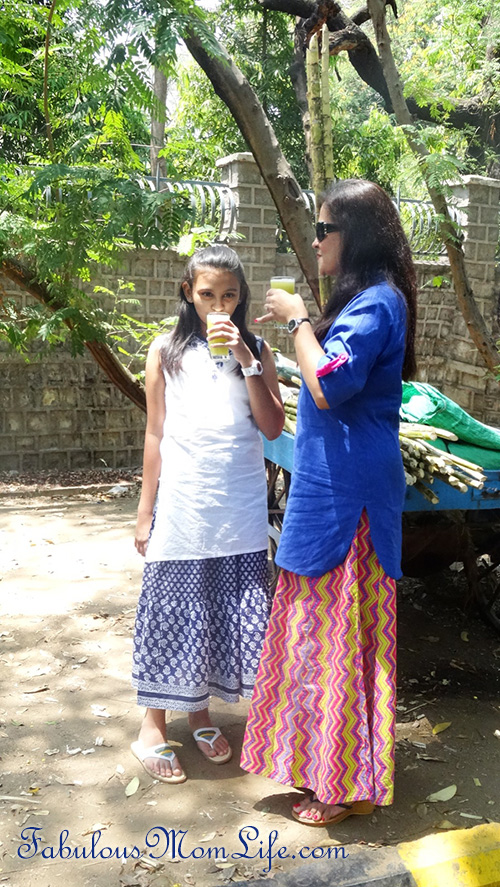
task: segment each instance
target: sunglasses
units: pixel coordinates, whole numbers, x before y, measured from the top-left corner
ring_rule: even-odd
[[[316,239],[321,243],[326,237],[329,233],[338,232],[341,230],[337,225],[327,222],[321,221],[316,223],[315,229],[316,233]]]

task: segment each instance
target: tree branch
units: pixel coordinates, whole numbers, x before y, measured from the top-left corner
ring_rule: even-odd
[[[441,221],[439,222],[440,234],[447,251],[456,297],[470,335],[489,370],[495,374],[500,361],[500,354],[479,310],[468,278],[463,251],[457,240],[455,229],[444,194],[439,190],[426,182],[434,208]],[[421,142],[417,142],[410,134],[413,124],[413,120],[405,101],[401,81],[394,61],[385,19],[385,0],[367,0],[374,28],[381,61],[394,108],[398,124],[403,127],[409,145],[414,154],[420,159],[429,157],[429,153]],[[425,167],[421,166],[422,171],[425,179]]]
[[[48,96],[48,76],[49,54],[51,23],[54,15],[58,0],[52,0],[51,6],[49,12],[45,39],[44,62],[43,93],[43,99],[45,122],[50,154],[53,155],[55,151],[49,107]]]
[[[146,412],[146,405],[145,390],[143,384],[125,367],[107,344],[96,341],[86,341],[84,344],[110,381],[127,397],[144,412]],[[66,307],[63,302],[54,298],[50,293],[45,285],[35,280],[28,268],[15,259],[10,258],[2,260],[1,268],[6,277],[12,281],[30,295],[46,306],[50,310],[54,311]],[[68,328],[72,327],[71,322],[66,321]]]
[[[330,34],[339,36],[330,36],[330,44],[334,54],[347,49],[349,61],[362,81],[377,92],[383,100],[385,110],[391,114],[394,110],[381,63],[374,46],[360,26],[369,20],[368,7],[363,7],[349,17],[342,11],[340,5],[335,3],[339,13],[329,15],[326,21]],[[497,150],[500,143],[500,115],[490,110],[486,97],[484,101],[466,99],[458,103],[451,111],[440,106],[420,105],[410,96],[407,100],[408,108],[415,119],[430,123],[436,123],[436,111],[443,114],[448,124],[460,130],[468,127],[483,134],[484,143]],[[301,22],[301,26],[310,29],[320,4],[311,0],[258,0],[261,6],[306,20]],[[471,145],[470,154],[478,159],[483,159],[485,149],[476,149]],[[383,0],[384,7],[390,6],[397,18],[397,8],[394,0]]]
[[[184,37],[187,48],[208,77],[216,93],[228,107],[252,153],[273,199],[288,236],[314,297],[319,305],[319,288],[316,257],[311,245],[313,237],[313,222],[303,200],[300,187],[280,147],[273,129],[263,110],[257,95],[241,72],[220,45],[217,57],[209,55],[198,37],[191,32]]]

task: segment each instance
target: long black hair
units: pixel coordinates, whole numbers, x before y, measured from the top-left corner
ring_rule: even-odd
[[[321,340],[342,308],[359,292],[384,279],[393,287],[401,292],[406,303],[407,321],[406,344],[402,375],[405,380],[412,378],[416,372],[415,339],[417,288],[416,274],[409,243],[402,227],[398,211],[387,193],[375,183],[360,179],[349,179],[334,183],[325,191],[320,200],[321,205],[326,209],[332,223],[339,227],[341,241],[340,268],[334,283],[332,293],[315,328],[316,337]]]
[[[178,321],[172,333],[165,342],[160,351],[162,365],[170,375],[180,371],[183,353],[193,338],[202,336],[200,320],[194,305],[187,300],[183,286],[186,282],[192,289],[197,273],[203,268],[207,268],[231,272],[238,280],[240,287],[239,302],[230,319],[238,328],[243,339],[257,359],[260,356],[255,335],[247,327],[246,318],[250,293],[241,261],[237,253],[225,244],[215,244],[196,251],[186,265],[179,289],[180,304]]]

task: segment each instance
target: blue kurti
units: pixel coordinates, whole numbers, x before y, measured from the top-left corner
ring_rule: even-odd
[[[310,577],[319,577],[344,562],[363,509],[368,513],[373,544],[383,569],[392,578],[401,577],[401,521],[405,492],[405,481],[398,436],[402,386],[401,375],[405,349],[406,306],[402,295],[383,282],[357,294],[338,315],[321,344],[325,352],[318,365],[317,375],[330,408],[319,410],[304,383],[299,396],[292,480],[276,563],[287,570]]]

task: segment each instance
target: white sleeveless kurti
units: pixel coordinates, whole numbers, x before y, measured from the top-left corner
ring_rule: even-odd
[[[195,337],[183,355],[182,370],[173,377],[165,373],[166,415],[161,449],[162,466],[153,528],[150,536],[136,618],[132,683],[138,690],[138,704],[153,708],[193,711],[206,708],[211,694],[231,702],[251,697],[270,609],[267,567],[267,498],[262,439],[252,416],[245,379],[238,372],[235,357],[224,363],[211,360],[206,341]]]
[[[206,342],[197,338],[184,354],[181,372],[172,377],[165,372],[165,395],[166,415],[160,452],[162,463],[155,523],[146,554],[146,561],[219,557],[261,550],[267,548],[267,528],[266,487],[262,439],[252,415],[245,378],[234,370],[238,365],[232,354],[229,361],[215,363],[210,356]]]

